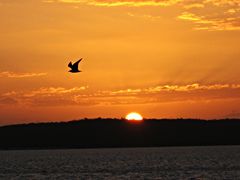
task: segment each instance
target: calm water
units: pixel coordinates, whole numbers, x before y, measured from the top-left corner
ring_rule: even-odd
[[[29,151],[0,151],[0,179],[165,179],[236,179],[240,179],[240,146],[220,146],[218,147],[182,147],[160,148],[143,148],[109,149],[96,149],[74,150],[51,150]]]

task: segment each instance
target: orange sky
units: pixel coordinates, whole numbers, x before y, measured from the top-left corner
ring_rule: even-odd
[[[18,0],[0,0],[0,20],[1,24],[0,33],[0,124],[8,124],[26,122],[71,120],[86,117],[124,117],[128,112],[137,111],[147,118],[210,118],[240,117],[240,49],[240,0],[234,0],[110,0],[27,0],[23,2]],[[79,74],[69,74],[67,65],[70,60],[74,61],[81,57],[85,58],[81,63],[80,68],[83,72]]]

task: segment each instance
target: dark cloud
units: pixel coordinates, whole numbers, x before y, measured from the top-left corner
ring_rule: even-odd
[[[0,97],[0,105],[13,105],[18,103],[18,101],[10,97]]]

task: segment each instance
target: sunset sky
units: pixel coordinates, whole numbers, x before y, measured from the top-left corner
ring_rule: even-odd
[[[146,118],[203,118],[207,119],[233,117],[240,117],[240,0],[234,0],[24,0],[0,0],[0,124],[10,124],[27,122],[52,121],[63,121],[83,118],[108,117],[120,118],[132,111],[138,112]],[[68,73],[68,61],[75,61],[82,57],[80,68],[83,72],[76,74]]]

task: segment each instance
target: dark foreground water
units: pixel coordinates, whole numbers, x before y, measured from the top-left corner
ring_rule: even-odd
[[[0,151],[0,179],[161,179],[165,180],[170,179],[229,179],[240,179],[240,146],[220,146],[216,147],[197,147],[143,148],[108,149],[93,149],[71,150],[49,150],[17,151]]]

